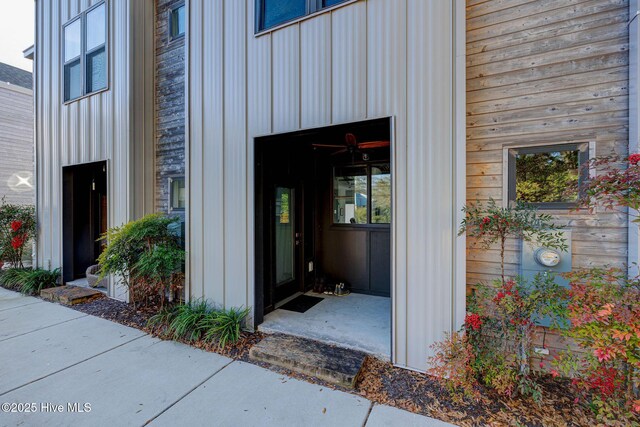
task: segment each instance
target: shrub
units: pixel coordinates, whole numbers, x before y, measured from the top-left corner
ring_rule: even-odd
[[[560,228],[553,223],[550,215],[538,213],[536,209],[528,204],[518,203],[513,206],[499,207],[492,198],[486,206],[474,205],[465,206],[463,210],[465,217],[460,227],[459,234],[467,233],[468,236],[476,238],[484,248],[490,248],[494,243],[499,243],[500,247],[501,277],[503,282],[506,282],[504,265],[506,241],[509,237],[537,242],[542,246],[553,249],[566,250],[567,246],[563,234],[559,232]]]
[[[636,278],[628,278],[626,271],[619,269],[602,269],[595,268],[567,274],[571,282],[570,299],[568,311],[572,327],[564,333],[574,339],[583,352],[579,354],[569,349],[557,358],[555,365],[563,375],[571,377],[574,385],[584,400],[588,402],[602,420],[615,418],[616,414],[625,413],[633,413],[640,414],[640,397],[637,390],[640,385],[640,281]]]
[[[148,326],[154,329],[166,337],[191,342],[202,340],[209,343],[217,342],[219,347],[223,348],[229,343],[235,343],[240,338],[243,323],[250,310],[237,308],[223,309],[212,308],[204,299],[185,304],[179,304],[172,307],[167,307],[149,319]]]
[[[109,229],[101,238],[107,242],[107,246],[98,259],[101,269],[101,277],[110,274],[116,274],[120,276],[128,289],[131,302],[135,305],[138,303],[148,305],[152,300],[159,298],[162,307],[164,303],[167,292],[174,292],[181,288],[184,279],[183,268],[185,253],[180,246],[180,237],[170,230],[181,220],[176,217],[168,217],[162,214],[151,214],[122,226]]]
[[[473,398],[479,401],[480,395],[477,387],[478,385],[477,374],[474,368],[475,364],[475,353],[470,341],[469,337],[465,331],[460,332],[446,333],[443,341],[435,343],[432,347],[434,354],[429,361],[431,365],[430,374],[439,377],[455,401],[460,402],[462,397]]]
[[[57,286],[60,275],[60,269],[55,269],[51,271],[43,269],[35,269],[31,270],[23,270],[21,277],[22,282],[20,290],[23,294],[32,295],[38,295],[42,289],[45,289]]]
[[[468,304],[469,310],[462,330],[434,347],[442,353],[443,349],[448,348],[461,353],[448,358],[438,354],[429,361],[432,367],[431,374],[441,377],[449,389],[460,388],[469,396],[469,390],[478,382],[490,387],[503,396],[511,397],[519,394],[532,397],[537,400],[541,397],[536,375],[531,369],[531,359],[533,355],[533,340],[537,323],[544,318],[550,318],[555,325],[563,323],[566,297],[566,289],[556,284],[553,276],[540,274],[530,282],[519,278],[502,283],[499,279],[491,286],[480,285]],[[460,358],[467,360],[469,364],[466,371],[462,371]],[[449,373],[448,378],[442,376],[447,372],[455,372],[453,383]],[[460,339],[462,339],[467,347],[461,348]],[[472,352],[470,356],[464,355],[463,350]],[[463,379],[466,385],[460,385]]]
[[[4,287],[15,290],[27,295],[37,295],[43,289],[57,286],[60,275],[60,270],[58,269],[51,271],[43,269],[35,269],[13,268],[3,272],[0,276],[0,282]]]
[[[9,262],[12,267],[23,268],[23,258],[25,254],[25,248],[35,235],[36,227],[35,210],[33,206],[28,206],[9,204],[3,198],[0,204],[0,261]]]

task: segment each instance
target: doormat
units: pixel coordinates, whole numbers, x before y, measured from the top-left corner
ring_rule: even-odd
[[[305,295],[301,295],[297,297],[286,303],[278,308],[290,311],[301,313],[305,312],[323,300],[323,298]]]

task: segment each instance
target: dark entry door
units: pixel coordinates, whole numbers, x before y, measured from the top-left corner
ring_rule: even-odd
[[[86,269],[97,262],[96,261],[102,250],[102,243],[98,240],[107,228],[107,174],[106,161],[65,167],[63,167],[63,278],[65,282],[85,277]]]
[[[300,223],[300,209],[299,196],[295,186],[289,185],[276,185],[273,193],[272,212],[272,281],[274,304],[290,296],[301,289],[300,272],[300,260],[302,245],[302,239]]]

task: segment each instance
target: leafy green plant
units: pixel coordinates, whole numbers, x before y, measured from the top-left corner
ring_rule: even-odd
[[[247,308],[243,309],[231,308],[230,309],[217,311],[212,312],[201,321],[201,326],[205,332],[204,340],[208,342],[217,341],[220,348],[224,348],[229,343],[237,342],[241,335],[241,328],[243,322],[250,310]]]
[[[212,308],[205,300],[198,300],[185,304],[180,304],[164,309],[149,319],[148,326],[160,332],[160,334],[170,338],[192,342],[203,340],[208,343],[217,342],[219,347],[223,348],[229,343],[235,343],[241,336],[242,326],[246,317],[249,313],[249,309],[232,308],[228,309],[220,309]]]
[[[23,258],[25,254],[25,249],[34,236],[36,231],[36,227],[35,210],[33,206],[8,204],[3,197],[0,203],[0,261],[9,262],[12,267],[23,268]]]
[[[3,271],[0,277],[0,283],[6,288],[18,291],[28,295],[37,295],[43,289],[57,286],[60,275],[60,269],[55,269],[52,271],[41,269],[14,268]]]
[[[184,280],[183,268],[185,254],[180,245],[180,240],[173,230],[180,219],[176,217],[169,217],[162,214],[151,214],[122,226],[109,229],[101,238],[108,244],[98,259],[101,267],[101,277],[110,274],[119,275],[129,291],[130,299],[133,304],[142,304],[147,305],[153,300],[158,299],[163,307],[167,292],[174,292],[180,289]]]
[[[500,247],[501,276],[502,282],[506,282],[505,273],[505,253],[506,241],[510,237],[527,241],[535,241],[540,245],[551,249],[566,250],[567,245],[563,235],[560,231],[561,227],[555,225],[550,215],[540,213],[530,204],[518,203],[512,206],[501,207],[491,198],[487,205],[483,206],[478,203],[462,208],[465,215],[460,227],[459,234],[467,233],[470,237],[476,238],[483,248],[489,249],[494,243],[499,243]]]
[[[21,283],[20,291],[24,294],[31,295],[38,295],[42,289],[45,289],[57,286],[60,275],[60,269],[55,269],[51,271],[43,269],[35,269],[31,270],[23,270],[20,275]]]
[[[22,280],[24,273],[29,271],[32,269],[18,268],[10,268],[5,270],[0,273],[0,284],[4,287],[11,290],[20,291]]]

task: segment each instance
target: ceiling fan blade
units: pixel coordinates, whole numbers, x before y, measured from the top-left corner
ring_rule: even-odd
[[[345,148],[343,149],[342,149],[332,153],[330,154],[333,156],[340,154],[345,153],[349,151],[349,150]]]
[[[390,141],[372,141],[368,142],[363,142],[358,144],[358,148],[361,149],[369,149],[378,148],[389,147],[390,145]]]
[[[322,144],[312,144],[313,147],[322,148],[344,148],[344,145],[340,145]]]

